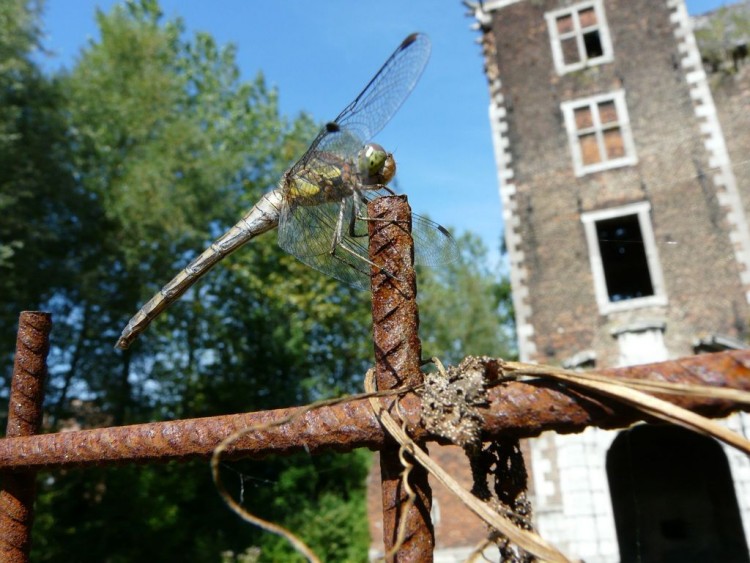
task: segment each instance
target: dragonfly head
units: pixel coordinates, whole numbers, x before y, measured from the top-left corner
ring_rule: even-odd
[[[358,172],[366,184],[378,184],[385,185],[389,183],[395,175],[396,169],[396,164],[392,154],[387,152],[381,145],[374,143],[367,143],[360,151],[358,155]]]

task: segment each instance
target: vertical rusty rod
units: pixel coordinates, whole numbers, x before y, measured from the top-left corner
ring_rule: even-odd
[[[423,377],[420,369],[421,345],[418,334],[419,320],[416,299],[416,276],[413,268],[414,252],[411,234],[411,211],[405,196],[390,196],[374,200],[368,205],[369,226],[370,259],[376,266],[372,267],[372,307],[377,386],[381,390],[422,383]],[[406,519],[406,536],[397,553],[390,561],[433,562],[434,531],[430,515],[432,499],[426,470],[416,464],[409,476],[409,481],[416,494],[415,505],[402,517]],[[402,516],[401,509],[408,497],[402,486],[401,475],[403,468],[399,460],[397,443],[393,442],[381,449],[380,458],[382,485],[384,552],[389,552],[395,544]]]
[[[14,367],[11,386],[6,437],[16,437],[37,434],[41,428],[42,418],[43,388],[47,373],[46,359],[49,349],[49,336],[51,328],[51,317],[50,313],[25,311],[20,314]],[[31,531],[36,490],[36,471],[4,471],[1,476],[2,484],[0,491],[0,559],[5,562],[16,563],[29,561]]]

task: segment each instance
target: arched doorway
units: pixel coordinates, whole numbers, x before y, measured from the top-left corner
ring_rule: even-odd
[[[676,426],[658,425],[640,425],[619,434],[607,454],[607,471],[622,562],[699,562],[713,561],[746,563],[750,562],[733,484],[726,457],[719,444],[714,440]]]

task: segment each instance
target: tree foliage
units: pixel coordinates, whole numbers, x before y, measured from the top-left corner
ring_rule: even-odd
[[[736,72],[741,61],[748,58],[748,49],[750,45],[750,6],[746,3],[739,3],[734,5],[724,6],[713,12],[698,17],[696,22],[695,35],[704,63],[714,72],[722,71],[729,73]]]
[[[425,269],[420,272],[420,316],[423,327],[423,353],[426,357],[437,356],[444,364],[457,363],[466,355],[488,355],[512,358],[516,356],[513,312],[510,300],[510,287],[508,279],[490,270],[488,266],[487,250],[479,239],[470,233],[465,233],[458,241],[461,252],[458,260],[436,269]]]
[[[58,78],[67,154],[62,160],[76,189],[85,196],[86,228],[76,235],[70,271],[75,282],[70,293],[51,289],[56,311],[50,405],[58,421],[73,417],[85,425],[79,396],[93,413],[108,413],[108,424],[254,410],[305,402],[319,396],[349,391],[368,362],[366,298],[308,270],[276,248],[274,237],[262,238],[216,268],[194,291],[154,324],[129,353],[114,352],[112,343],[131,314],[277,180],[292,154],[300,155],[314,130],[312,121],[303,117],[289,125],[278,114],[275,93],[267,89],[261,76],[248,83],[240,80],[233,47],[219,48],[207,33],[187,38],[180,21],[163,22],[157,3],[145,0],[96,13],[101,37],[84,48],[74,68]],[[53,561],[73,552],[80,561],[151,559],[193,561],[215,560],[227,548],[239,552],[251,544],[280,553],[276,540],[243,526],[219,501],[204,463],[164,467],[78,472],[50,476],[40,495],[34,559]],[[263,482],[277,483],[253,494],[260,507],[273,506],[278,487],[300,471],[327,476],[318,487],[292,495],[301,512],[276,509],[267,516],[282,522],[331,504],[334,493],[342,502],[330,511],[361,512],[366,458],[304,457],[248,465],[240,474],[263,475]],[[366,549],[358,519],[338,517],[336,525],[346,540],[343,552]],[[355,476],[356,485],[342,487],[343,473]],[[112,523],[127,520],[126,530]]]
[[[32,61],[39,48],[39,4],[23,0],[0,3],[0,180],[0,330],[6,343],[13,343],[19,309],[51,310],[54,321],[47,408],[52,428],[109,425],[269,409],[360,390],[362,376],[373,360],[368,316],[369,298],[311,270],[277,248],[275,235],[265,235],[225,260],[152,325],[128,353],[112,349],[118,333],[135,310],[274,185],[286,167],[305,150],[317,127],[307,115],[289,121],[279,115],[276,93],[259,77],[241,81],[233,46],[219,47],[207,33],[188,36],[180,20],[165,21],[156,0],[132,0],[95,15],[101,36],[85,45],[71,70],[45,77]],[[260,548],[260,560],[288,560],[293,555],[282,541],[247,527],[220,502],[205,463],[55,473],[43,477],[38,498],[33,557],[36,561],[220,560]],[[363,483],[370,463],[367,451],[347,455],[300,456],[227,465],[225,474],[252,509],[295,530],[328,560],[364,560],[368,546]],[[436,272],[422,271],[422,326],[428,352],[451,362],[468,353],[507,353],[510,340],[505,296],[493,273],[479,265],[487,256],[475,238],[462,237],[462,260]],[[0,355],[5,376],[10,373],[11,344]]]
[[[42,303],[54,296],[69,294],[75,281],[69,266],[75,259],[75,252],[70,244],[81,235],[85,198],[75,185],[68,167],[69,154],[65,140],[65,127],[62,110],[63,104],[58,82],[44,78],[30,58],[39,46],[38,5],[22,0],[9,0],[0,4],[0,135],[0,289],[0,335],[5,343],[13,343],[19,310],[40,308]],[[0,357],[7,385],[11,347],[5,347]]]

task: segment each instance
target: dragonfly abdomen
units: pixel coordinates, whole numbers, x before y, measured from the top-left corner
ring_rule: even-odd
[[[213,243],[181,271],[142,307],[131,319],[123,331],[116,345],[119,349],[127,349],[132,342],[156,317],[181,296],[219,261],[253,238],[278,226],[282,196],[279,188],[264,195],[239,222]]]

